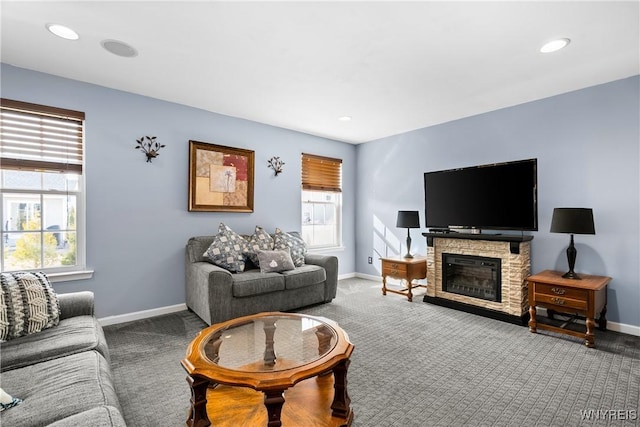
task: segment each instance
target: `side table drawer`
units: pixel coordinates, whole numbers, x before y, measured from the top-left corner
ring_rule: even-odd
[[[586,299],[576,299],[570,298],[563,296],[558,296],[543,294],[535,293],[535,302],[539,304],[548,305],[553,305],[561,311],[562,308],[566,308],[579,310],[584,311],[587,309],[587,303]]]
[[[536,294],[543,294],[556,297],[565,298],[569,298],[582,300],[586,300],[588,296],[588,291],[582,290],[583,289],[568,288],[561,286],[548,284],[536,283],[535,286],[535,290]]]
[[[407,266],[403,264],[393,263],[385,263],[382,267],[382,276],[389,276],[399,278],[404,278],[407,273]]]

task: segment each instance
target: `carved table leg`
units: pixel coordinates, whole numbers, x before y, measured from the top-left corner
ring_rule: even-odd
[[[606,314],[607,310],[606,305],[605,305],[602,310],[599,317],[598,322],[598,328],[603,331],[606,330],[607,321],[606,318]]]
[[[191,389],[191,398],[190,403],[191,405],[188,418],[185,424],[189,427],[206,427],[211,425],[207,415],[206,408],[207,401],[206,398],[206,394],[209,381],[198,377],[187,376],[187,381]]]
[[[318,355],[322,356],[330,350],[331,346],[331,338],[333,337],[333,333],[331,331],[327,326],[323,324],[317,327],[315,333],[317,337],[318,341]]]
[[[409,302],[412,302],[413,295],[412,292],[412,280],[407,280],[408,284],[407,285],[407,297]]]
[[[350,403],[350,398],[347,389],[347,372],[350,361],[349,359],[345,359],[334,368],[334,399],[331,406],[332,412],[332,416],[348,419],[351,412]]]
[[[279,390],[274,391],[264,391],[265,397],[264,402],[267,409],[268,415],[268,420],[267,427],[281,427],[281,415],[282,407],[285,401],[283,391]]]
[[[529,310],[530,318],[528,323],[529,329],[530,332],[535,333],[537,332],[536,314],[536,310],[535,306],[531,305]]]
[[[274,349],[274,336],[276,328],[275,319],[265,318],[264,324],[265,340],[264,365],[271,366],[275,365],[276,355]]]
[[[585,337],[585,344],[586,346],[591,348],[595,347],[595,340],[594,331],[595,323],[593,318],[586,318],[586,329],[587,329]]]
[[[382,295],[385,296],[386,296],[387,292],[386,283],[386,276],[382,276]]]

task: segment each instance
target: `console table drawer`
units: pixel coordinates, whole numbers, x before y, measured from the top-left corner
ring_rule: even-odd
[[[588,291],[582,289],[570,288],[562,286],[556,285],[547,284],[539,283],[535,283],[535,290],[536,294],[554,296],[552,297],[569,298],[583,300],[587,300]]]
[[[584,311],[587,309],[587,299],[577,299],[569,298],[565,296],[557,296],[553,295],[543,294],[536,293],[535,298],[536,303],[543,305],[552,305],[560,311],[564,308],[570,309],[574,309]]]

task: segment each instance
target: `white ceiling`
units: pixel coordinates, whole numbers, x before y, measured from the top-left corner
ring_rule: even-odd
[[[381,2],[371,1],[298,2],[130,1],[1,1],[1,62],[22,67],[337,140],[359,143],[640,74],[639,2],[585,1],[524,2],[446,1]],[[126,42],[140,51],[136,58],[121,58],[104,50],[99,43],[107,38]],[[80,33],[79,41],[60,40],[45,30],[45,23],[61,23]],[[553,54],[538,53],[543,42],[560,37],[571,38],[570,46]],[[349,123],[337,119],[345,115],[354,117]]]

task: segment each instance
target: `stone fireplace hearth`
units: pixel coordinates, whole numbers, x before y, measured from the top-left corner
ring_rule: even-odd
[[[424,301],[516,323],[526,324],[528,320],[528,296],[526,279],[530,274],[530,246],[533,236],[494,235],[489,234],[437,233],[422,233],[427,239],[427,289]],[[475,280],[466,278],[467,281],[482,284],[475,287],[459,286],[448,291],[443,286],[443,281],[446,259],[452,255],[459,255],[462,262],[466,259],[472,260],[477,258],[496,259],[499,270],[497,276],[500,281],[499,297],[492,301],[491,298],[478,297],[480,290],[485,287],[486,277],[479,277]],[[479,269],[478,274],[484,276],[486,273]]]

